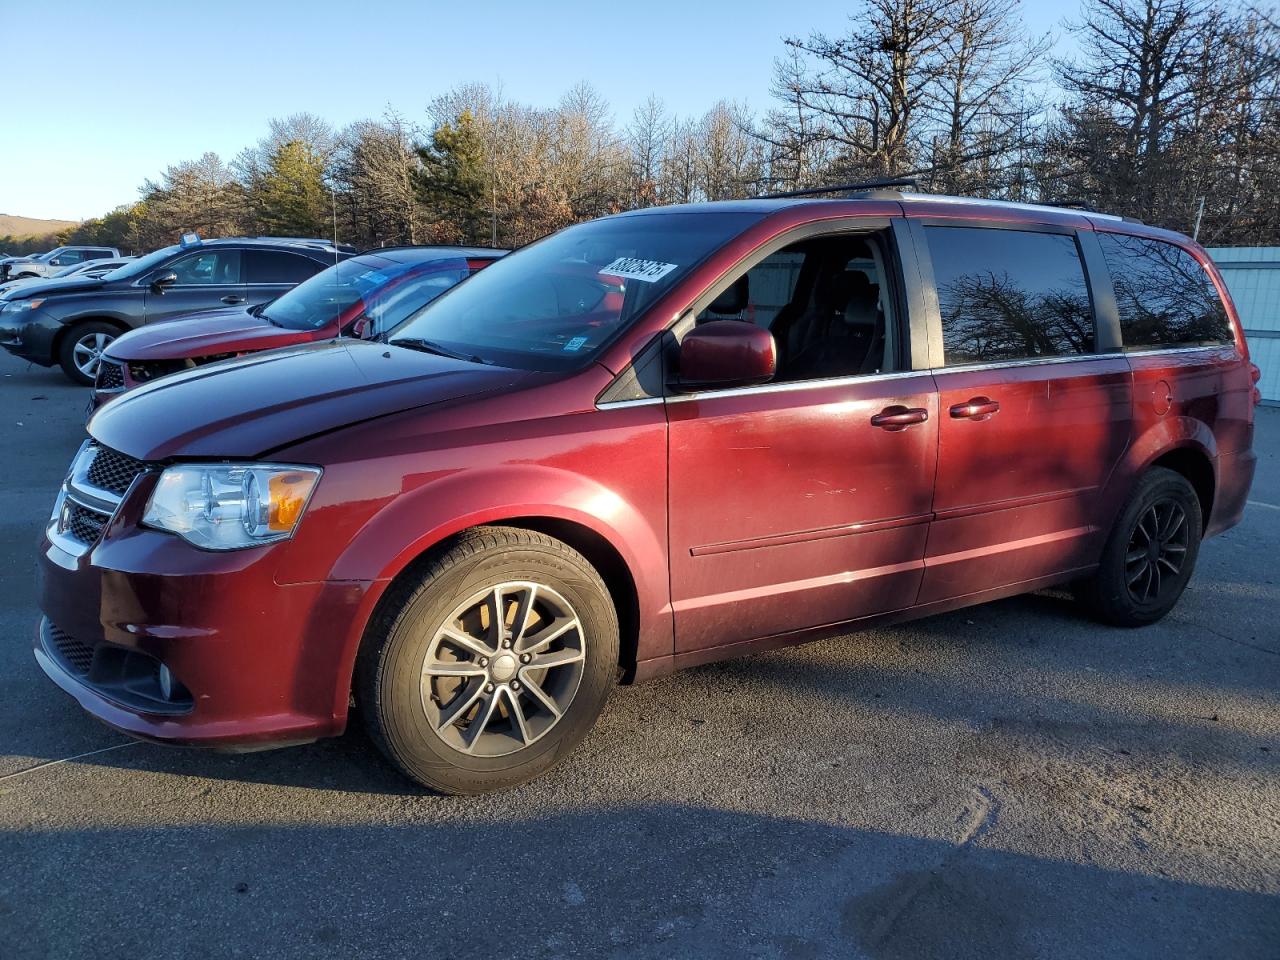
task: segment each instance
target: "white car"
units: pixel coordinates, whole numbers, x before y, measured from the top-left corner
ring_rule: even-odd
[[[50,275],[48,279],[63,279],[73,277],[97,278],[135,259],[134,257],[121,257],[112,259],[88,260],[65,267]],[[25,286],[44,278],[25,276],[20,279],[14,279],[0,283],[0,297],[11,290]]]
[[[11,260],[0,266],[0,281],[33,277],[49,277],[67,266],[78,265],[86,261],[106,259],[119,259],[121,255],[118,249],[110,247],[86,246],[62,246],[36,256]]]

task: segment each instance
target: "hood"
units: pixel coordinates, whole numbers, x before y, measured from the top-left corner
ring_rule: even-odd
[[[81,292],[96,289],[103,285],[103,280],[90,277],[75,276],[64,279],[30,279],[19,287],[6,290],[0,298],[8,300],[32,298],[72,292]]]
[[[87,427],[90,435],[104,445],[141,460],[151,461],[179,457],[252,458],[291,443],[370,419],[508,388],[532,376],[526,371],[480,365],[366,341],[340,339],[252,355],[171,375],[120,396],[94,414]]]
[[[108,347],[107,356],[117,360],[130,361],[193,359],[216,354],[249,352],[310,342],[335,336],[337,331],[331,326],[307,330],[284,329],[254,315],[246,307],[232,307],[202,312],[142,327],[124,334]]]

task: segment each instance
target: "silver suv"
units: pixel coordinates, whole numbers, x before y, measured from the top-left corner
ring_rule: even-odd
[[[31,257],[12,260],[0,266],[0,282],[11,279],[39,277],[49,277],[66,267],[92,260],[121,258],[119,250],[112,247],[84,246],[60,246],[48,252]]]

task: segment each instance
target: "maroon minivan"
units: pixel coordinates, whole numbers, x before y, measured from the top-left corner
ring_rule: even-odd
[[[353,704],[379,747],[405,774],[438,791],[473,792],[509,786],[549,769],[585,737],[618,679],[644,679],[693,664],[1067,583],[1105,623],[1137,627],[1165,616],[1190,580],[1201,541],[1239,522],[1251,481],[1256,372],[1222,281],[1203,249],[1184,237],[1101,214],[875,191],[850,199],[745,200],[634,211],[574,226],[508,256],[410,316],[382,343],[347,339],[278,350],[180,373],[129,392],[100,409],[59,493],[41,550],[39,665],[97,719],[146,740],[243,749],[303,742],[343,732]]]

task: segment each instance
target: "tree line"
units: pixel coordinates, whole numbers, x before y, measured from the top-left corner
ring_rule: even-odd
[[[1280,243],[1280,26],[1266,11],[1221,0],[1087,0],[1061,28],[1076,40],[1070,58],[1053,58],[1051,36],[1031,36],[1022,25],[1018,0],[857,0],[844,33],[785,37],[773,66],[770,108],[760,113],[734,100],[720,100],[701,116],[677,116],[652,97],[621,125],[596,90],[580,83],[552,107],[529,106],[486,84],[462,84],[430,101],[421,124],[394,112],[338,130],[308,113],[271,121],[263,139],[227,163],[214,153],[172,166],[142,186],[140,199],[57,237],[63,243],[105,243],[139,253],[173,241],[185,230],[211,236],[254,234],[333,237],[356,246],[434,242],[517,246],[573,222],[638,206],[748,197],[806,187],[895,176],[915,177],[921,190],[1022,201],[1080,204],[1197,235],[1206,245]],[[21,245],[0,237],[4,249]]]

